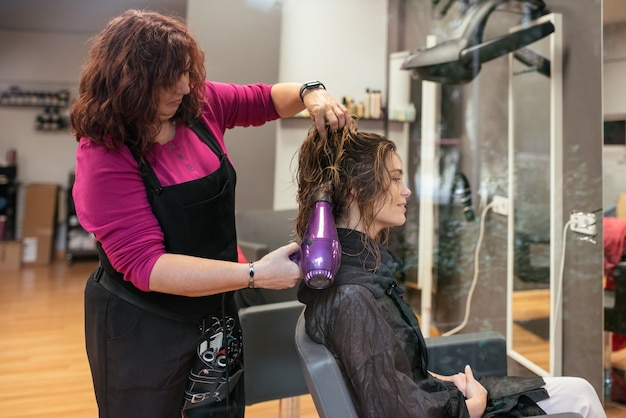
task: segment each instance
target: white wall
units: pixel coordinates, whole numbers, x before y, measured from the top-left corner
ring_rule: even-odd
[[[84,35],[7,31],[0,31],[0,90],[5,91],[12,85],[20,86],[23,90],[32,89],[55,91],[63,88],[71,91],[72,99],[75,98],[82,65],[87,53],[88,36]],[[69,129],[55,132],[35,130],[35,117],[43,108],[31,107],[4,106],[0,108],[0,161],[3,161],[7,150],[14,147],[17,151],[18,161],[18,179],[23,184],[38,182],[49,182],[66,186],[69,172],[74,166],[76,144]]]
[[[626,119],[626,100],[624,94],[626,90],[626,42],[626,24],[609,25],[604,27],[604,44],[603,95],[603,113],[606,120],[619,119]],[[605,145],[603,149],[603,205],[605,210],[616,206],[618,193],[626,193],[626,185],[623,180],[626,175],[626,146],[620,145]]]
[[[604,114],[608,116],[613,115],[619,115],[626,116],[626,100],[623,95],[626,90],[626,41],[626,24],[613,25],[605,26],[604,33],[604,84],[603,88],[604,98]]]
[[[296,81],[321,80],[336,99],[349,96],[356,101],[362,100],[366,88],[381,90],[385,98],[387,51],[387,0],[291,0],[284,0],[282,8],[282,24],[280,52],[280,81]],[[308,120],[288,120],[280,122],[276,142],[276,162],[274,176],[274,209],[295,208],[295,186],[293,182],[294,156],[310,125]],[[378,128],[382,130],[382,121]]]
[[[63,227],[65,194],[69,173],[75,167],[75,151],[77,143],[72,136],[69,129],[58,131],[39,131],[35,129],[35,118],[44,108],[36,107],[0,106],[0,164],[4,164],[7,151],[14,148],[17,152],[18,178],[20,186],[18,193],[16,228],[17,237],[21,237],[21,229],[23,210],[23,186],[32,183],[53,183],[61,186],[59,218],[59,225],[61,229],[57,235],[56,247],[60,249],[64,248],[64,231]],[[81,67],[87,55],[89,35],[81,34],[8,31],[0,31],[0,91],[5,91],[11,86],[17,86],[24,90],[32,89],[36,90],[55,91],[66,88],[71,94],[70,100],[75,99],[81,71]],[[68,110],[64,109],[61,114],[67,114]]]
[[[278,72],[280,33],[280,8],[273,1],[249,0],[187,0],[187,23],[204,51],[208,79],[216,81],[240,83],[275,83],[278,79]],[[236,196],[236,205],[238,210],[253,209],[268,209],[272,207],[274,181],[273,170],[267,168],[274,166],[274,146],[277,126],[277,122],[271,122],[260,127],[236,128],[226,133],[225,138],[230,157],[238,173]],[[263,7],[266,2],[270,7]]]

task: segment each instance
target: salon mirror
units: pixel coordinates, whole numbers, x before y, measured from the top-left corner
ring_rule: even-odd
[[[554,354],[560,352],[560,297],[561,269],[559,260],[561,255],[562,195],[561,175],[562,167],[562,120],[560,16],[552,13],[528,24],[531,25],[551,21],[556,28],[553,34],[510,55],[509,94],[509,193],[510,209],[508,223],[508,290],[507,341],[509,355],[527,368],[542,376],[560,374],[560,365]]]

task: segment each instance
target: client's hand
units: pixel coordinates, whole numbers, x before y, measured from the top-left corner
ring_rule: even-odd
[[[469,365],[465,367],[465,390],[466,404],[471,418],[478,418],[482,416],[486,408],[488,393],[486,389],[474,378],[473,373]],[[458,386],[461,391],[464,391]]]
[[[430,375],[440,380],[444,381],[453,382],[457,388],[461,391],[464,396],[466,396],[466,378],[465,374],[460,372],[454,375],[448,376],[438,374],[431,371],[427,371]]]

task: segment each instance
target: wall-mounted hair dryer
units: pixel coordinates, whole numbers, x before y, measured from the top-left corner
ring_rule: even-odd
[[[455,175],[453,185],[453,202],[454,202],[462,207],[464,215],[467,221],[471,222],[475,220],[475,215],[472,204],[472,193],[469,182],[465,175],[458,171]]]
[[[291,260],[300,266],[306,285],[315,289],[323,289],[330,286],[334,281],[335,275],[340,266],[341,254],[341,248],[332,212],[332,203],[329,195],[324,193],[318,199],[315,203],[310,216],[306,231],[301,244],[300,250],[290,256]]]
[[[462,84],[473,80],[479,72],[483,63],[517,50],[538,40],[554,32],[554,25],[550,22],[530,26],[508,34],[483,42],[483,33],[488,17],[497,7],[506,2],[517,1],[529,6],[532,12],[533,18],[546,13],[544,1],[540,0],[483,0],[475,3],[461,16],[462,23],[452,34],[450,39],[432,47],[414,51],[405,61],[400,68],[412,71],[419,79],[447,84]]]

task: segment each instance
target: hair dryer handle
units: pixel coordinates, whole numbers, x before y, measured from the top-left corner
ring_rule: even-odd
[[[301,257],[301,249],[299,249],[299,250],[289,255],[289,259],[293,262],[298,265],[300,265]]]

